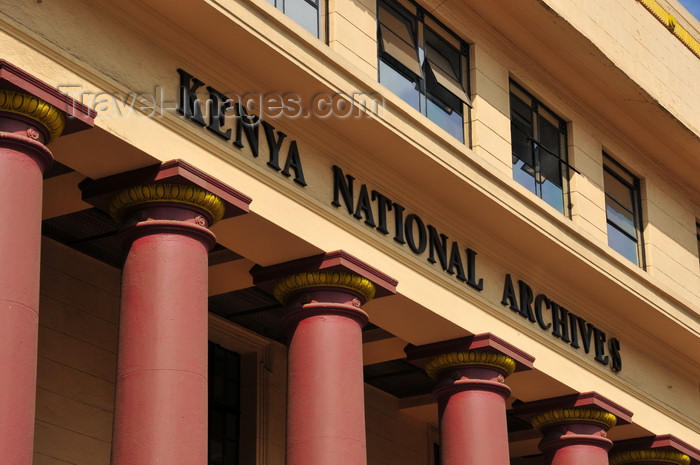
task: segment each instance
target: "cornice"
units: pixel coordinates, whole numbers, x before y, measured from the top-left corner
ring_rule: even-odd
[[[655,0],[636,0],[640,3],[696,56],[696,57],[700,58],[700,42],[694,37],[682,26],[677,22],[676,18]]]

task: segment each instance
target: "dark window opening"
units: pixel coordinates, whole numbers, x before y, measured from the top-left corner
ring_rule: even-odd
[[[240,355],[210,342],[209,347],[209,428],[208,465],[239,465],[240,435]]]
[[[700,222],[698,221],[696,221],[696,234],[698,250],[698,256],[700,259]]]
[[[317,38],[321,38],[320,15],[321,17],[320,4],[320,0],[266,0],[307,30]]]
[[[412,13],[394,1],[379,1],[377,12],[378,16],[378,45],[379,81],[401,98],[460,141],[465,142],[465,103],[470,108],[471,102],[468,94],[467,75],[468,52],[466,44],[449,31],[445,30],[446,38],[434,29],[444,29],[432,19],[426,21],[427,13],[418,7]]]
[[[565,121],[550,111],[522,88],[511,81],[510,86],[511,130],[513,175],[515,180],[562,213],[568,215],[571,209],[568,185],[570,167],[567,155],[567,137]]]
[[[605,193],[608,242],[609,246],[640,267],[644,267],[644,254],[642,244],[640,180],[606,154],[604,154],[604,187]]]

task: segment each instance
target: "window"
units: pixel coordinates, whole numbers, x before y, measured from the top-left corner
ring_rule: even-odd
[[[510,103],[513,175],[515,180],[562,213],[567,214],[570,210],[568,194],[569,165],[567,159],[566,123],[511,80],[510,85]]]
[[[320,0],[266,0],[272,4],[315,36],[320,38]]]
[[[608,242],[609,246],[639,266],[644,267],[641,227],[641,206],[640,183],[637,178],[607,155],[604,153],[604,186],[605,194]]]
[[[411,105],[460,141],[464,142],[465,138],[464,116],[465,112],[464,104],[472,105],[468,96],[467,75],[467,46],[456,36],[442,27],[418,7],[408,10],[395,1],[379,1],[378,6],[378,33],[379,81],[402,99]]]
[[[240,391],[240,355],[210,342],[209,347],[209,454],[208,465],[238,465],[239,461]]]
[[[700,258],[700,222],[696,220],[696,234],[698,249],[698,255]]]
[[[433,445],[433,461],[434,465],[441,465],[440,454],[440,446],[439,444],[434,442]]]

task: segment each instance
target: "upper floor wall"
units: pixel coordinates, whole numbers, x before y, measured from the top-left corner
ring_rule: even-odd
[[[607,248],[609,240],[604,177],[604,151],[639,181],[639,264],[665,288],[672,289],[689,302],[699,299],[700,277],[696,231],[699,196],[697,173],[700,168],[700,85],[700,46],[697,42],[697,21],[674,2],[665,2],[663,7],[654,1],[607,1],[439,2],[430,0],[421,2],[398,1],[391,3],[415,16],[433,18],[470,44],[470,94],[473,104],[467,122],[472,157],[508,179],[514,177],[512,132],[511,81],[519,84],[568,123],[566,131],[568,162],[572,168],[560,211],[571,217],[579,232]],[[382,26],[377,30],[377,7],[372,0],[329,3],[331,21],[330,46],[360,69],[406,99],[401,87],[386,81],[375,63],[383,64]],[[680,25],[673,30],[667,26],[675,21]],[[668,16],[665,7],[679,19]],[[537,193],[537,183],[530,190]]]

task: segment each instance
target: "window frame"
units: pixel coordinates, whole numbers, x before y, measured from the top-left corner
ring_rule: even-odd
[[[319,39],[325,40],[326,32],[322,26],[323,26],[321,19],[325,11],[325,0],[295,0],[297,1],[304,2],[311,7],[316,9],[316,25],[317,33],[308,29],[287,12],[287,0],[266,0],[271,4],[314,36]]]
[[[631,202],[633,209],[631,211],[619,200],[614,197],[609,191],[604,180],[603,185],[603,189],[605,197],[606,228],[612,227],[617,231],[635,243],[636,257],[636,261],[632,260],[626,255],[612,245],[609,232],[607,232],[609,247],[639,267],[646,270],[646,264],[643,229],[643,222],[641,192],[641,183],[640,179],[605,152],[603,152],[603,172],[611,176],[622,185],[627,188],[631,198]],[[608,214],[608,198],[633,215],[633,223],[637,237],[633,238],[620,226],[613,221]]]
[[[700,220],[696,219],[696,223],[695,221],[696,227],[696,232],[697,246],[697,250],[699,259],[700,261]]]
[[[509,98],[511,129],[511,148],[513,175],[514,180],[568,218],[570,218],[573,205],[571,196],[570,187],[572,172],[579,173],[568,161],[568,123],[515,81],[510,78],[509,83]],[[554,158],[554,162],[559,164],[559,185],[551,181],[561,192],[561,208],[546,199],[544,192],[544,185],[549,178],[544,174],[541,151]],[[530,134],[517,127],[515,116],[519,115],[513,104],[513,98],[529,109],[529,116]],[[554,152],[544,143],[541,130],[545,123],[557,130],[558,140],[558,154]],[[533,167],[523,158],[523,154],[516,153],[515,135],[514,131],[518,131],[529,144]],[[519,179],[517,170],[521,170],[532,177],[533,184],[532,188]],[[526,164],[531,170],[524,169]],[[521,161],[524,166],[517,166]]]
[[[265,400],[263,394],[279,385],[282,374],[281,370],[269,370],[270,366],[286,363],[286,348],[282,345],[232,323],[224,318],[209,312],[208,316],[209,326],[208,337],[209,341],[241,355],[241,401],[240,454],[239,459],[246,463],[253,457],[256,462],[262,457],[269,457],[279,452],[279,445],[268,440],[270,428],[284,422],[279,413],[287,407],[284,405],[275,407]]]
[[[208,411],[209,415],[208,440],[208,455],[207,464],[212,465],[219,465],[212,461],[212,455],[211,445],[214,440],[218,439],[222,447],[222,465],[238,465],[240,461],[240,437],[242,409],[241,404],[241,372],[242,358],[240,354],[209,340],[208,347]],[[223,371],[227,372],[229,359],[235,360],[236,372],[233,378],[230,373],[218,374],[215,369],[215,362],[217,352],[225,357],[225,366]],[[224,401],[217,400],[214,394],[216,387],[216,381],[222,377]],[[214,413],[223,415],[223,431],[218,431],[213,427]],[[235,437],[230,436],[228,429],[230,425],[226,417],[230,415],[236,416]],[[236,394],[235,405],[228,401],[228,393],[232,383],[236,385]],[[234,451],[228,450],[232,442]]]
[[[378,80],[414,108],[461,142],[471,144],[471,129],[469,124],[471,114],[469,45],[418,5],[411,1],[409,10],[407,3],[396,0],[378,0],[376,17],[377,21],[377,40]],[[412,102],[397,93],[396,87],[390,87],[390,81],[382,76],[383,66],[387,66],[395,73],[406,79],[407,83],[414,83],[417,101]],[[391,42],[385,36],[386,30],[412,48],[414,55],[393,56],[386,45]],[[393,30],[384,17],[383,11],[411,27],[410,34],[412,43],[407,43],[398,32]],[[437,109],[449,117],[456,112],[461,118],[460,131],[459,136],[447,125],[442,125],[438,114],[431,118],[431,115]],[[447,64],[454,63],[450,61],[450,56],[458,60],[458,69],[445,70],[438,66],[435,59],[443,58]],[[457,79],[450,75],[449,71],[458,71]],[[428,47],[436,53],[428,54]],[[460,91],[458,95],[453,91]]]

